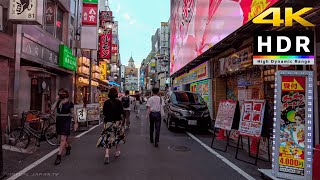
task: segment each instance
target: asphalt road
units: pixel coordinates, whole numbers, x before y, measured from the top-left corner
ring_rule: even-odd
[[[54,165],[55,155],[49,158],[18,178],[23,180],[48,179],[70,180],[71,179],[77,180],[100,179],[125,180],[201,180],[216,179],[220,180],[229,179],[246,179],[240,174],[207,150],[184,132],[169,132],[162,121],[162,124],[159,147],[155,148],[149,141],[148,121],[144,117],[140,118],[136,118],[132,115],[131,126],[127,133],[127,143],[121,146],[121,157],[116,159],[111,155],[111,163],[107,165],[103,165],[104,149],[99,149],[95,146],[100,133],[102,126],[91,131],[72,143],[71,156],[62,156],[62,163],[57,166]],[[178,146],[177,151],[171,150]]]

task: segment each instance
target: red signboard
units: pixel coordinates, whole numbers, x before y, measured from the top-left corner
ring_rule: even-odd
[[[118,52],[118,45],[116,44],[112,44],[112,54],[117,54]]]
[[[55,11],[55,3],[48,2],[47,4],[46,15],[46,24],[51,25],[55,24],[54,23]]]
[[[100,14],[100,26],[104,26],[105,23],[109,21],[112,21],[112,11],[101,11]]]
[[[84,2],[83,6],[82,17],[82,25],[97,25],[97,18],[98,8],[97,4],[85,4]]]
[[[231,130],[233,122],[235,112],[236,108],[237,102],[232,100],[220,100],[218,111],[215,124],[215,128],[218,128],[226,130]]]
[[[100,35],[99,40],[99,58],[104,59],[111,59],[111,53],[112,37],[112,29],[106,29],[105,33]]]

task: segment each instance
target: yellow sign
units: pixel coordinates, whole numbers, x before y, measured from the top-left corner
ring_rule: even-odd
[[[300,84],[296,81],[296,80],[295,78],[293,82],[282,82],[282,90],[287,91],[302,91],[304,90]]]
[[[89,84],[89,80],[87,78],[79,77],[78,80],[79,82],[85,84]],[[91,85],[94,86],[99,86],[99,83],[95,81],[91,81]]]
[[[315,25],[306,20],[302,17],[301,16],[308,12],[312,10],[312,8],[311,7],[307,7],[303,8],[298,11],[294,13],[293,12],[293,8],[291,7],[286,7],[285,10],[285,14],[284,12],[285,18],[283,19],[281,19],[281,8],[279,7],[273,7],[266,10],[252,20],[253,23],[258,24],[271,24],[274,26],[281,26],[283,23],[286,27],[290,27],[293,26],[293,21],[295,21],[306,27],[312,27]],[[272,19],[266,19],[270,14],[274,15]]]
[[[300,159],[292,158],[284,157],[280,157],[279,159],[279,163],[280,165],[293,167],[300,168],[304,168],[304,160]]]
[[[103,61],[101,61],[100,63],[99,61],[99,66],[101,70],[101,73],[100,80],[104,81],[102,80],[107,80],[107,62]]]

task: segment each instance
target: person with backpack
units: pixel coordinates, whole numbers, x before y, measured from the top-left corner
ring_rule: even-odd
[[[164,110],[163,112],[164,100],[159,95],[159,88],[152,88],[153,96],[149,98],[146,105],[147,107],[147,118],[149,115],[150,127],[150,141],[151,143],[155,143],[155,147],[158,147],[160,133],[161,123],[161,115],[162,117]],[[155,131],[155,139],[154,136],[154,129]]]
[[[122,103],[124,110],[124,119],[126,126],[126,128],[129,128],[130,124],[130,114],[132,107],[132,105],[135,99],[129,95],[129,91],[127,89],[124,96],[120,98],[120,100]]]

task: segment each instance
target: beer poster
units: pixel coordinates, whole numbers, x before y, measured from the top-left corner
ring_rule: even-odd
[[[313,137],[313,71],[279,71],[276,73],[275,84],[275,96],[274,127],[273,131],[274,136],[273,147],[273,170],[274,174],[277,178],[294,179],[312,179]]]
[[[259,137],[261,136],[263,121],[265,105],[265,100],[245,100],[242,105],[241,118],[240,117],[239,133],[242,135],[254,137]]]
[[[304,174],[305,158],[304,160],[305,148],[305,109],[306,105],[305,100],[305,91],[306,77],[300,76],[282,76],[281,95],[281,112],[280,127],[280,131],[279,164],[279,171],[284,172],[302,175]]]
[[[233,122],[235,112],[236,108],[237,102],[232,100],[220,100],[218,111],[215,123],[215,128],[218,128],[226,130],[231,130]]]

